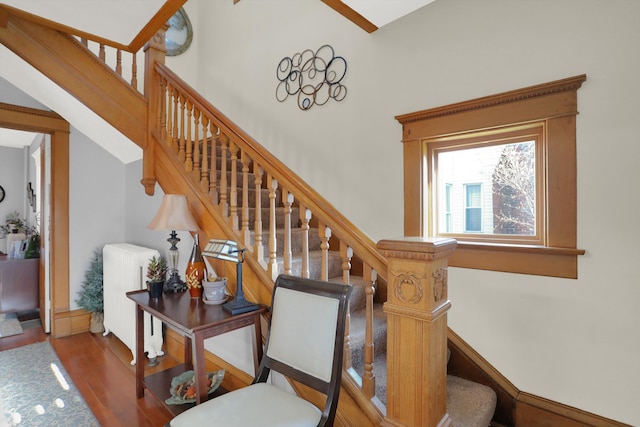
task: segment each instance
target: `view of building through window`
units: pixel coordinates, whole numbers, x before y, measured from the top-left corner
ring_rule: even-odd
[[[531,236],[536,235],[536,157],[536,141],[529,140],[503,144],[466,146],[453,148],[449,147],[433,150],[436,169],[435,177],[437,193],[436,218],[437,229],[435,233]]]

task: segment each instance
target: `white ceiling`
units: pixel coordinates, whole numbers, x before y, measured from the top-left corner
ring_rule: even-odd
[[[346,4],[379,28],[408,14],[436,0],[341,0]]]

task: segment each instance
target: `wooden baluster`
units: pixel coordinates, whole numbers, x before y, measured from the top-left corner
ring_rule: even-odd
[[[104,44],[100,44],[99,47],[99,58],[104,62],[106,62],[105,57],[106,59],[105,46]]]
[[[268,177],[270,205],[269,208],[269,248],[268,271],[269,276],[275,281],[278,275],[278,269],[276,255],[277,246],[276,235],[276,191],[278,187],[278,182],[269,173]]]
[[[180,158],[179,152],[180,148],[179,139],[179,129],[181,128],[178,123],[178,111],[181,111],[180,105],[179,94],[177,90],[174,87],[172,92],[173,98],[173,131],[171,145],[174,153],[178,154],[178,158]]]
[[[350,284],[350,279],[351,259],[353,255],[353,249],[345,244],[344,242],[340,242],[340,251],[341,257],[343,261],[342,265],[343,277],[343,284],[348,285]]]
[[[284,188],[282,190],[282,196],[284,208],[284,251],[283,255],[284,267],[284,274],[292,275],[292,264],[291,235],[291,219],[292,205],[295,197]]]
[[[167,119],[166,114],[166,95],[168,82],[164,79],[160,79],[159,87],[160,91],[159,94],[163,94],[163,96],[158,96],[159,104],[159,117],[160,121],[159,125],[158,130],[162,139],[166,139],[166,129],[167,125],[166,120]]]
[[[263,237],[262,239],[263,232],[262,228],[263,228],[261,215],[262,209],[262,192],[261,194],[262,184],[263,170],[255,161],[253,171],[255,179],[255,192],[256,190],[255,202],[254,237],[254,253],[258,262],[266,268],[266,264],[264,258]]]
[[[242,186],[241,225],[242,223],[241,232],[242,239],[247,248],[252,248],[251,243],[251,237],[249,227],[249,166],[251,160],[246,152],[242,151],[241,154],[242,174],[243,178]]]
[[[171,148],[173,138],[174,130],[175,116],[173,110],[174,106],[173,97],[174,88],[170,83],[167,83],[166,88],[166,95],[167,115],[166,113],[167,124],[166,126],[167,130],[165,140],[165,145]]]
[[[342,265],[343,277],[342,283],[346,285],[350,285],[350,280],[351,260],[353,256],[353,249],[341,241],[340,244],[340,253],[343,261]],[[344,350],[343,361],[343,365],[344,369],[349,369],[352,365],[352,356],[350,344],[350,308],[348,308],[346,317],[345,328]],[[350,302],[348,301],[348,307],[350,306]]]
[[[186,102],[187,121],[186,142],[186,156],[184,164],[185,171],[190,172],[193,170],[193,154],[192,129],[193,109],[193,105],[190,100],[187,99]]]
[[[375,390],[376,378],[373,370],[374,364],[373,313],[373,306],[377,276],[377,272],[365,263],[363,266],[363,274],[366,285],[365,290],[366,309],[365,310],[365,333],[364,356],[364,369],[362,381],[362,391],[369,400],[375,395]]]
[[[209,149],[208,151],[209,145],[208,131],[209,127],[209,119],[203,112],[202,117],[202,126],[203,130],[202,145],[202,167],[200,179],[200,186],[202,191],[206,194],[209,189]]]
[[[239,234],[239,221],[237,203],[238,198],[237,185],[237,169],[238,153],[239,149],[236,144],[230,141],[229,148],[230,146],[231,162],[231,172],[230,195],[230,216],[232,229]]]
[[[131,85],[134,89],[138,90],[137,70],[137,57],[136,53],[132,53],[132,68]]]
[[[80,40],[83,46],[87,47],[88,49],[88,40],[85,38],[80,38]]]
[[[178,147],[178,158],[183,164],[186,158],[186,152],[185,129],[185,119],[186,101],[182,95],[179,95],[180,127],[180,133]]]
[[[220,130],[221,134],[220,136],[221,158],[220,186],[219,190],[220,194],[220,206],[222,215],[226,218],[229,214],[228,209],[229,208],[228,204],[227,163],[227,151],[229,139],[226,134],[222,133],[222,130]]]
[[[121,76],[122,76],[122,51],[119,49],[117,49],[116,54],[116,66],[115,70],[118,75]]]
[[[157,100],[150,99],[149,102],[156,101],[157,105],[156,112],[156,129],[162,134],[162,117],[163,115],[161,105],[162,107],[162,96],[157,96]],[[157,80],[157,86],[158,94],[163,93],[163,89],[166,82],[164,78],[159,76]]]
[[[321,240],[321,276],[321,280],[326,281],[328,280],[328,261],[329,239],[331,236],[331,229],[327,226],[321,223],[319,225],[319,236]]]
[[[299,209],[300,207],[301,235],[301,255],[302,259],[301,276],[308,279],[310,275],[309,266],[309,223],[311,219],[312,215],[311,211],[300,204]]]
[[[217,185],[218,181],[217,174],[217,156],[216,141],[219,141],[219,130],[217,126],[216,127],[212,120],[210,124],[211,142],[211,166],[209,176],[209,197],[213,204],[217,205],[219,201],[218,198],[218,190]]]
[[[200,125],[200,120],[201,114],[200,110],[194,107],[194,111],[193,115],[194,119],[194,129],[193,152],[193,169],[192,171],[197,180],[200,176],[200,167],[201,163],[200,152],[200,139],[199,135]]]

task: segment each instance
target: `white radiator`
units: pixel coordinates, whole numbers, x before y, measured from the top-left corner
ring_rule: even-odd
[[[136,348],[135,303],[125,296],[127,291],[146,289],[146,270],[149,259],[154,256],[159,256],[159,251],[126,243],[106,244],[103,249],[104,318],[105,336],[112,332],[132,351],[133,356],[132,365],[136,364]],[[145,311],[144,316],[144,350],[150,359],[163,355],[162,346],[163,342],[162,323],[159,319],[153,318]]]

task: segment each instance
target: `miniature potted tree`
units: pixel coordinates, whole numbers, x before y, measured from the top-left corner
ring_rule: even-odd
[[[79,292],[79,297],[75,302],[82,308],[91,312],[90,332],[95,333],[100,333],[104,332],[104,328],[103,324],[104,316],[103,281],[103,266],[102,251],[98,247],[95,251],[89,267],[85,274],[85,279]]]
[[[167,270],[168,270],[166,260],[161,256],[156,257],[155,254],[149,261],[146,278],[149,280],[147,282],[150,298],[156,299],[162,296],[165,283]]]

